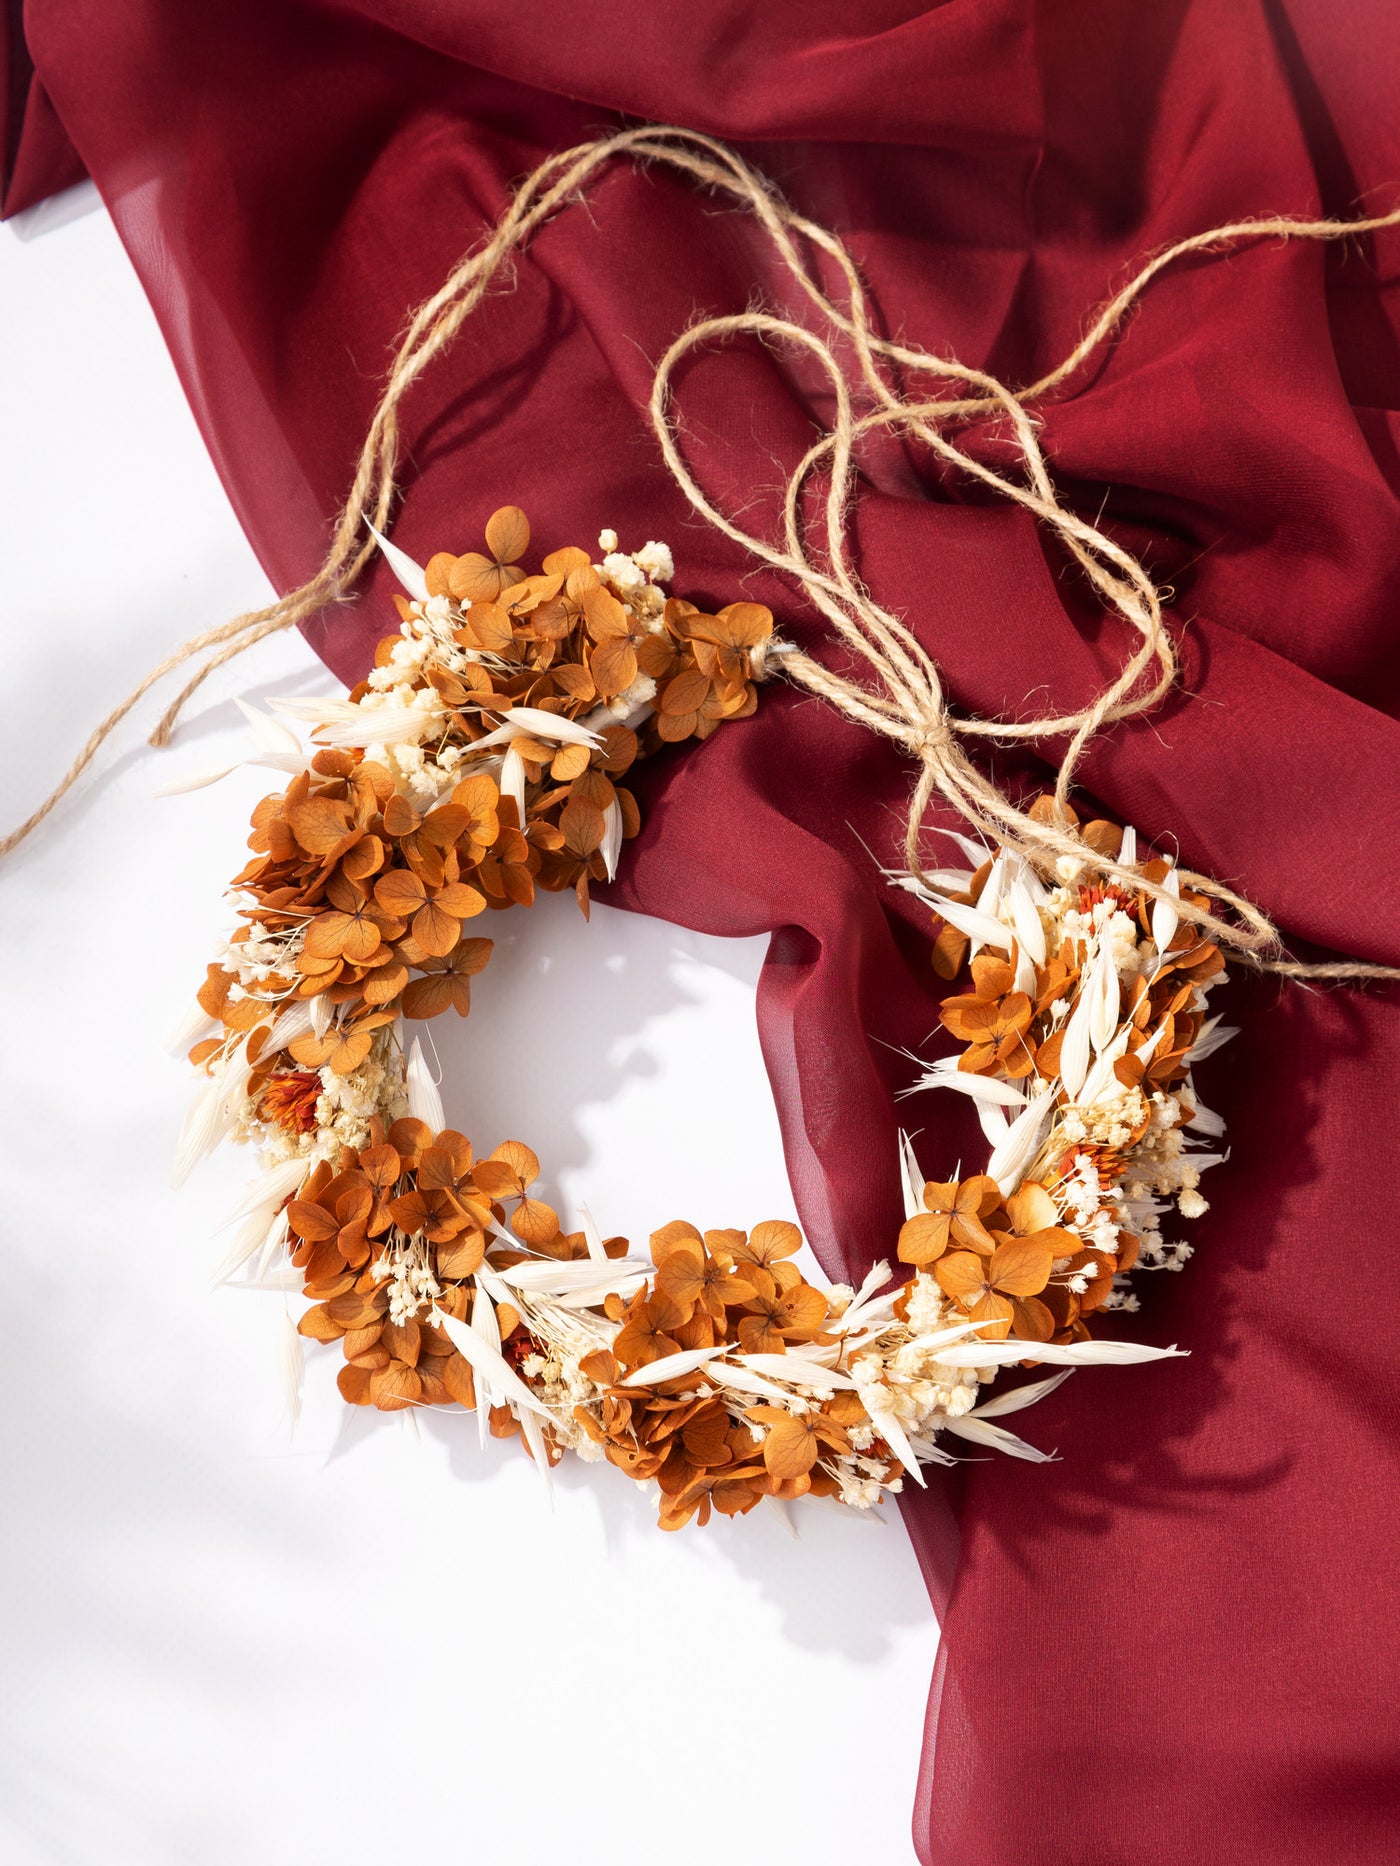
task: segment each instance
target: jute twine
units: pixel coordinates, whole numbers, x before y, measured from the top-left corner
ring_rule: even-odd
[[[295,626],[347,594],[375,550],[364,520],[384,531],[397,488],[400,404],[534,233],[618,157],[673,168],[752,214],[816,317],[816,327],[761,310],[697,320],[677,337],[656,365],[649,414],[667,467],[692,507],[720,532],[793,581],[855,657],[858,679],[836,671],[789,644],[775,644],[770,659],[783,676],[905,749],[920,765],[908,812],[904,852],[909,873],[922,878],[921,825],[935,794],[984,835],[1016,850],[1049,875],[1063,857],[1083,863],[1086,847],[1072,835],[1066,803],[1085,747],[1104,726],[1147,712],[1165,696],[1177,675],[1176,652],[1163,620],[1164,594],[1136,556],[1061,503],[1047,469],[1031,409],[1108,341],[1154,278],[1182,257],[1266,239],[1338,240],[1400,224],[1400,209],[1362,220],[1253,218],[1222,225],[1178,242],[1153,256],[1093,315],[1083,336],[1063,360],[1040,380],[1014,391],[990,373],[877,334],[856,266],[838,236],[790,208],[767,180],[719,141],[680,128],[640,126],[555,154],[526,177],[497,225],[411,318],[375,412],[324,562],[309,581],[268,606],[204,632],[169,655],[99,724],[47,800],[0,844],[7,854],[44,821],[122,719],[155,683],[193,658],[206,657],[163,714],[149,741],[164,746],[187,701],[209,674],[270,634]],[[1117,674],[1085,707],[1011,722],[952,714],[936,663],[906,624],[874,600],[852,571],[848,524],[862,439],[879,431],[898,434],[1033,514],[1060,538],[1108,609],[1127,623],[1134,641]],[[709,500],[685,462],[672,409],[672,378],[690,351],[739,337],[803,348],[830,380],[835,416],[792,473],[784,489],[782,542],[751,535]],[[1181,868],[1180,880],[1230,910],[1232,919],[1181,901],[1179,916],[1255,967],[1302,979],[1394,979],[1400,968],[1349,961],[1307,965],[1281,957],[1280,935],[1259,908],[1218,882]],[[969,741],[1038,741],[1068,738],[1055,786],[1059,825],[1027,816],[970,760]],[[1016,476],[990,468],[949,438],[949,432],[989,418],[1005,423],[1019,456]],[[1164,891],[1120,864],[1095,855],[1092,867],[1131,890]],[[804,491],[816,480],[822,517],[813,527],[804,518]]]

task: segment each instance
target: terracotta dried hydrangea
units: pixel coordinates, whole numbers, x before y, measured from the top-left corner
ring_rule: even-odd
[[[639,832],[638,804],[622,780],[638,758],[752,713],[772,626],[771,612],[752,603],[733,603],[712,616],[666,596],[645,570],[670,565],[663,546],[633,560],[611,554],[598,567],[577,547],[552,551],[533,575],[519,567],[531,537],[523,512],[506,506],[487,522],[487,553],[438,554],[423,572],[425,598],[401,603],[403,629],[379,643],[374,669],[342,705],[291,707],[318,722],[324,744],[282,793],[265,798],[254,813],[250,860],[233,882],[245,926],[205,991],[204,1005],[230,1032],[259,1022],[261,1005],[289,996],[335,1005],[336,1037],[319,1030],[291,1051],[297,1062],[347,1073],[362,1061],[373,1029],[400,1013],[413,1020],[470,1008],[469,978],[488,960],[492,942],[472,926],[490,912],[533,902],[536,890],[574,890],[586,913],[591,884],[614,873],[621,843]],[[250,941],[277,961],[259,977],[251,1006],[237,947]]]
[[[963,842],[975,870],[923,894],[939,918],[931,956],[938,976],[968,982],[943,998],[938,1019],[962,1049],[932,1066],[918,1086],[956,1090],[973,1099],[994,1152],[987,1172],[957,1185],[927,1185],[900,1238],[899,1257],[932,1275],[951,1303],[996,1335],[1061,1346],[1089,1340],[1087,1318],[1099,1310],[1136,1308],[1127,1279],[1132,1268],[1180,1268],[1191,1247],[1163,1242],[1161,1226],[1171,1199],[1185,1218],[1204,1212],[1199,1175],[1222,1156],[1207,1149],[1224,1125],[1199,1102],[1191,1069],[1233,1035],[1208,1014],[1207,995],[1224,974],[1222,954],[1167,899],[1098,879],[1095,858],[1115,860],[1197,908],[1210,908],[1208,898],[1181,890],[1167,861],[1138,858],[1136,836],[1098,819],[1078,828],[1085,858],[1065,860],[1051,885],[1012,851],[992,853]]]

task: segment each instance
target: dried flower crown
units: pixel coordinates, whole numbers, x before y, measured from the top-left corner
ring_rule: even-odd
[[[182,1134],[177,1180],[225,1134],[256,1145],[263,1169],[220,1275],[309,1298],[293,1339],[341,1343],[344,1399],[383,1410],[462,1405],[496,1436],[520,1435],[543,1471],[569,1450],[658,1487],[663,1528],[812,1494],[870,1508],[931,1462],[953,1462],[942,1434],[1036,1460],[1045,1455],[994,1422],[1044,1395],[1078,1363],[1150,1359],[1171,1351],[1089,1339],[1087,1316],[1130,1305],[1131,1267],[1179,1267],[1187,1248],[1161,1242],[1162,1198],[1200,1211],[1197,1176],[1216,1156],[1189,1151],[1189,1129],[1219,1130],[1194,1097],[1189,1067],[1228,1035],[1204,1020],[1205,995],[1224,970],[1218,952],[1171,909],[1168,864],[1141,865],[1155,898],[1091,883],[1094,855],[1137,864],[1133,834],[1094,822],[1053,890],[1017,854],[961,840],[974,869],[898,878],[936,914],[933,967],[949,980],[971,959],[971,989],[945,998],[940,1020],[966,1047],[916,1083],[972,1096],[993,1150],[985,1172],[960,1182],[924,1183],[907,1139],[900,1158],[907,1212],[897,1255],[914,1273],[901,1287],[879,1262],[858,1289],[816,1287],[792,1261],[803,1240],[791,1223],[704,1230],[676,1220],[654,1232],[646,1258],[585,1222],[571,1233],[536,1191],[540,1161],[516,1140],[481,1158],[447,1120],[417,1041],[405,1048],[402,1023],[466,1011],[493,942],[465,930],[485,914],[572,887],[586,914],[590,882],[611,877],[640,817],[624,777],[637,758],[752,713],[773,635],[769,611],[742,601],[708,614],[666,595],[671,553],[658,543],[625,555],[605,532],[600,563],[577,548],[552,551],[530,575],[525,514],[506,506],[486,524],[486,552],[435,555],[423,569],[380,539],[404,587],[400,631],[381,642],[371,674],[343,701],[273,702],[314,729],[311,754],[279,720],[252,711],[255,762],[287,771],[291,782],[254,811],[251,859],[232,883],[240,922],[198,994],[202,1035],[190,1055],[206,1077]],[[1050,1376],[978,1404],[979,1387],[1014,1362],[1057,1364]]]

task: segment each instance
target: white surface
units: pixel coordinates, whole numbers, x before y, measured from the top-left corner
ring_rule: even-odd
[[[280,638],[221,673],[169,753],[144,748],[154,702],[0,877],[6,988],[0,1114],[4,1156],[3,1633],[0,1854],[8,1866],[255,1866],[410,1857],[481,1862],[827,1863],[912,1861],[908,1822],[936,1632],[904,1530],[807,1508],[796,1542],[771,1515],[662,1536],[635,1486],[609,1468],[562,1468],[554,1513],[517,1446],[479,1447],[473,1418],[352,1413],[334,1395],[334,1351],[310,1349],[306,1416],[289,1442],[275,1355],[280,1298],[210,1291],[214,1222],[236,1201],[246,1162],[229,1149],[172,1195],[166,1172],[190,1077],[161,1047],[202,975],[253,801],[276,782],[245,773],[210,791],[158,803],[152,790],[234,739],[233,693],[306,692],[330,682],[298,638]],[[138,286],[105,216],[97,212],[24,243],[0,231],[1,473],[5,827],[33,807],[91,725],[172,643],[265,597],[265,583],[225,504]],[[762,941],[717,942],[602,908],[587,928],[566,899],[494,924],[500,943],[466,1027],[437,1025],[449,1113],[480,1142],[525,1137],[546,1161],[547,1197],[588,1200],[605,1229],[640,1236],[675,1214],[718,1226],[792,1214],[752,1013]]]

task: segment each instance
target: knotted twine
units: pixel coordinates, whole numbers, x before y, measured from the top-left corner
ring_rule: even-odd
[[[1070,831],[1068,795],[1085,748],[1103,726],[1147,712],[1165,696],[1177,676],[1176,652],[1163,620],[1164,594],[1136,556],[1059,501],[1030,410],[1106,343],[1156,276],[1182,257],[1268,238],[1330,241],[1400,225],[1400,209],[1356,221],[1269,216],[1235,221],[1183,239],[1152,256],[1094,315],[1079,342],[1049,374],[1016,391],[983,370],[877,334],[858,269],[838,236],[789,207],[770,182],[719,141],[681,128],[642,125],[554,154],[525,178],[496,226],[412,315],[377,406],[325,558],[310,580],[273,603],[200,634],[166,657],[95,729],[57,786],[35,812],[0,843],[4,856],[46,819],[118,724],[152,686],[189,660],[207,656],[160,718],[149,743],[165,746],[185,705],[209,674],[267,636],[295,626],[347,595],[376,549],[364,520],[385,531],[397,489],[400,404],[534,233],[616,158],[673,168],[752,214],[817,318],[817,328],[761,309],[696,320],[673,341],[656,365],[648,413],[666,465],[695,512],[766,565],[792,579],[871,678],[851,678],[782,641],[769,647],[770,668],[906,750],[919,764],[906,822],[904,854],[909,875],[926,881],[920,846],[924,818],[936,794],[976,829],[1051,875],[1065,858],[1131,890],[1161,898],[1166,886],[1087,849]],[[877,431],[900,435],[1032,513],[1059,537],[1103,602],[1138,638],[1115,677],[1080,709],[1015,722],[954,715],[935,661],[904,622],[877,602],[852,571],[848,527],[861,441]],[[744,336],[805,349],[830,381],[835,417],[787,479],[781,543],[750,534],[710,501],[685,462],[672,409],[672,378],[691,350]],[[1266,915],[1233,890],[1182,867],[1177,879],[1232,910],[1234,918],[1173,898],[1179,916],[1253,966],[1297,978],[1394,979],[1400,968],[1349,961],[1307,965],[1279,957],[1282,940]],[[1039,741],[1067,736],[1049,822],[1025,813],[970,760],[967,741]],[[945,431],[990,418],[1007,422],[1019,456],[1019,477],[997,471],[965,452]],[[818,550],[804,519],[804,491],[818,474],[826,479]],[[904,391],[893,370],[940,384],[942,393]],[[820,281],[821,255],[839,278],[839,302]],[[855,390],[873,406],[857,415]],[[855,369],[836,354],[844,340]]]

